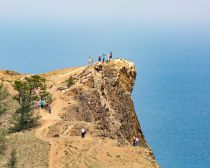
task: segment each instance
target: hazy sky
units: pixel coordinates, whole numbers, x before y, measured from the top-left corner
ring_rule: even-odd
[[[126,21],[135,22],[143,21],[150,22],[186,22],[201,23],[210,22],[210,0],[32,0],[0,0],[0,23],[14,21],[18,21],[17,22],[26,20],[31,21],[51,21],[70,22],[87,21],[92,22],[96,21],[103,22],[103,21],[116,22]]]
[[[210,38],[209,28],[210,22],[210,0],[113,0],[0,0],[0,69],[12,69],[21,72],[42,72],[58,68],[86,64],[89,56],[96,57],[104,52],[109,52],[111,49],[116,57],[122,57],[130,59],[134,61],[149,57],[158,58],[162,56],[166,57],[170,54],[170,58],[185,55],[192,55],[184,51],[192,51],[191,48],[200,47],[199,51],[206,52],[210,47],[208,46]]]

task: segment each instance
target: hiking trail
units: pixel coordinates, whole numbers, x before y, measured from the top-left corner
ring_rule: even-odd
[[[90,167],[105,168],[107,167],[112,168],[121,167],[146,168],[144,167],[158,168],[151,151],[146,144],[142,132],[139,132],[140,126],[137,120],[133,106],[131,95],[132,88],[134,84],[136,73],[134,65],[123,60],[116,60],[109,63],[99,64],[84,67],[74,68],[54,71],[43,75],[47,80],[50,92],[53,100],[51,105],[52,109],[51,114],[45,109],[39,109],[40,121],[39,119],[40,126],[35,129],[35,136],[41,140],[49,143],[50,147],[48,155],[48,168],[85,168]],[[135,148],[128,143],[129,139],[137,132],[143,145],[141,147]],[[66,82],[72,75],[75,80],[74,85],[70,88],[66,87]],[[80,133],[82,126],[87,130],[87,134],[85,138],[81,138]],[[120,142],[128,142],[123,145],[119,145]]]
[[[55,160],[56,156],[54,151],[55,145],[56,140],[57,142],[57,138],[49,138],[48,135],[49,128],[62,120],[59,116],[63,111],[63,107],[65,106],[65,102],[63,101],[59,92],[54,92],[53,97],[54,101],[52,103],[52,111],[50,115],[46,110],[42,109],[40,109],[40,113],[39,113],[41,117],[40,122],[41,126],[37,129],[35,133],[38,138],[44,141],[45,141],[49,142],[50,146],[51,146],[49,154],[49,168],[57,167],[56,158]]]

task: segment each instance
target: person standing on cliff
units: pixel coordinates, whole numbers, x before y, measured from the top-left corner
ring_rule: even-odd
[[[81,137],[84,138],[85,138],[86,132],[86,131],[83,127],[81,130]]]
[[[89,57],[88,61],[89,65],[93,65],[94,61],[92,57]]]
[[[109,55],[110,55],[110,59],[112,59],[112,52],[110,52]]]
[[[139,138],[136,136],[134,136],[133,139],[133,146],[139,146]]]
[[[139,139],[140,138],[136,137],[135,144],[135,146],[139,146]]]
[[[88,63],[90,66],[91,62],[91,57],[89,57],[88,59]]]
[[[135,146],[136,138],[136,136],[134,136],[133,139],[133,146]]]
[[[103,64],[106,60],[106,54],[103,54],[102,56],[103,58],[102,57],[103,60]]]
[[[101,62],[101,56],[98,57],[98,62]]]
[[[111,51],[108,55],[108,60],[109,62],[112,58],[112,53]]]
[[[110,54],[108,54],[107,57],[107,62],[111,61],[110,60]]]

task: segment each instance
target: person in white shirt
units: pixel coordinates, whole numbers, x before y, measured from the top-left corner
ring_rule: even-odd
[[[89,65],[91,65],[92,61],[92,59],[93,58],[89,57],[88,62]]]
[[[89,65],[93,65],[94,63],[94,61],[92,57],[89,57],[88,61]]]
[[[81,130],[81,137],[84,138],[85,138],[86,131],[83,127]]]
[[[139,146],[139,138],[136,137],[135,142],[135,146]]]

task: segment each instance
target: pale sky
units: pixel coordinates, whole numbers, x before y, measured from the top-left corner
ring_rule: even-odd
[[[132,60],[139,56],[146,58],[146,56],[173,56],[188,55],[192,55],[183,53],[188,47],[188,51],[194,51],[190,48],[200,47],[199,51],[208,53],[210,34],[209,30],[210,20],[210,0],[112,0],[0,0],[0,69],[12,69],[21,72],[42,72],[58,68],[86,64],[89,56],[96,56],[103,53],[112,50],[115,55],[124,57]],[[80,58],[78,59],[70,59],[76,55]],[[40,63],[40,59],[45,60]]]
[[[203,23],[210,22],[210,0],[32,0],[0,0],[0,23],[14,21],[18,22],[21,21],[50,21],[54,22],[59,21],[63,22],[86,21],[94,22],[99,21],[121,22],[122,21],[139,22],[143,21],[150,22],[176,22]]]

